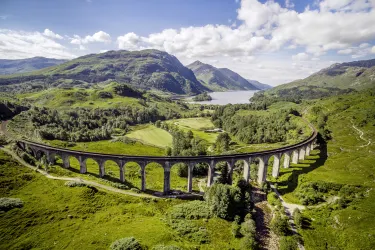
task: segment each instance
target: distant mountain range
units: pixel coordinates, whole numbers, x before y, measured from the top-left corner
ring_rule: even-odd
[[[61,64],[67,61],[67,60],[49,58],[41,57],[32,57],[34,58],[20,59],[12,60],[4,59],[0,59],[0,75],[23,73],[29,72],[45,68]]]
[[[237,90],[257,90],[261,89],[250,82],[238,74],[226,68],[217,68],[211,65],[203,63],[199,61],[196,61],[191,64],[186,66],[188,68],[192,70],[199,81],[205,86],[210,89],[214,91]]]
[[[196,94],[210,90],[198,81],[191,70],[183,66],[177,58],[165,52],[154,50],[130,51],[121,50],[117,51],[110,51],[103,53],[86,55],[69,61],[59,65],[28,73],[4,76],[0,76],[0,90],[5,91],[26,88],[67,87],[79,86],[82,87],[89,87],[95,84],[113,81],[130,84],[135,87],[149,90],[153,89],[178,94]]]
[[[304,79],[293,81],[293,82],[276,87],[271,91],[276,91],[281,89],[285,89],[297,87],[307,86],[324,87],[322,88],[330,87],[344,89],[350,88],[359,90],[364,89],[371,87],[375,85],[375,59],[370,60],[366,60],[349,62],[341,63],[334,64],[327,68],[321,70]]]
[[[267,84],[261,83],[259,81],[247,79],[247,81],[256,87],[261,90],[265,90],[273,88],[273,86]]]

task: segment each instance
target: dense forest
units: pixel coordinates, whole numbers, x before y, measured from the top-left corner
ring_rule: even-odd
[[[205,92],[201,94],[196,95],[198,96],[193,97],[193,101],[211,101],[212,99],[212,97],[206,92]]]
[[[215,126],[223,128],[224,130],[233,135],[240,141],[247,144],[260,143],[269,143],[282,142],[288,139],[295,139],[301,131],[298,131],[297,125],[292,123],[290,119],[290,115],[299,115],[297,111],[293,110],[282,110],[278,112],[271,113],[268,115],[250,115],[244,116],[238,115],[234,115],[239,106],[236,105],[219,106],[212,116],[212,120]]]

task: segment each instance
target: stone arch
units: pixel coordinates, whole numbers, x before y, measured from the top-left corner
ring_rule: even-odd
[[[180,162],[176,162],[170,163],[170,189],[175,190],[179,192],[182,192],[186,190],[188,191],[189,171],[192,176],[192,171],[194,167],[183,161],[178,161]]]
[[[102,166],[104,162],[100,159],[95,158],[91,157],[88,157],[84,159],[84,162],[86,166],[86,172],[97,177],[104,177],[104,172],[102,175],[101,168],[101,164]]]
[[[112,179],[113,178],[115,182],[116,178],[118,180],[120,180],[120,172],[119,170],[121,166],[120,166],[119,162],[113,159],[107,159],[106,161],[105,159],[103,166],[104,164],[104,171],[105,175],[106,175]]]
[[[69,164],[69,168],[75,172],[80,172],[80,162],[79,157],[78,157],[74,155],[69,155],[67,156]]]
[[[145,167],[145,163],[143,162],[139,162],[131,160],[124,162],[123,166],[124,176],[124,180],[126,180],[129,186],[131,186],[139,189],[143,191],[147,190],[146,189],[146,184]]]
[[[299,150],[299,160],[304,160],[305,158],[306,147],[304,145],[300,147]]]
[[[229,178],[231,179],[230,182],[231,183],[236,179],[242,179],[246,181],[247,182],[249,182],[250,178],[250,157],[246,159],[241,159],[235,158],[231,160],[232,169],[231,170],[229,173],[230,174]]]
[[[158,162],[150,161],[146,163],[145,168],[145,179],[147,182],[147,189],[152,190],[158,192],[162,192],[169,191],[169,186],[164,184],[167,180],[164,179],[167,178],[170,182],[170,167],[168,166],[167,168],[169,171],[165,172],[166,167],[162,162]]]
[[[227,184],[231,184],[232,180],[232,175],[234,166],[233,161],[229,160],[216,160],[214,165],[213,168],[213,176],[214,182],[219,182]]]

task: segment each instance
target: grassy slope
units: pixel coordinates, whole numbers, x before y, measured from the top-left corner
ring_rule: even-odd
[[[159,244],[171,244],[186,248],[217,249],[225,249],[238,246],[238,241],[231,236],[230,229],[230,223],[223,220],[215,219],[199,222],[206,225],[212,243],[199,246],[184,238],[177,237],[175,232],[166,225],[164,221],[166,211],[172,206],[181,202],[177,200],[157,200],[143,199],[102,191],[92,194],[88,192],[89,188],[70,188],[65,186],[63,181],[50,180],[15,163],[11,158],[0,151],[0,197],[20,197],[24,203],[24,207],[20,209],[14,209],[5,213],[0,213],[0,249],[107,249],[113,241],[120,238],[134,236],[144,245],[150,247]],[[28,181],[23,178],[25,173],[33,176],[32,180]]]
[[[153,125],[146,125],[144,126],[139,126],[139,128],[134,128],[134,131],[131,132],[126,135],[127,137],[135,139],[140,141],[145,144],[149,144],[154,145],[158,147],[164,147],[171,146],[172,144],[172,135],[170,134],[166,131],[162,129],[158,128]]]
[[[375,249],[375,204],[373,200],[375,196],[375,179],[374,175],[375,169],[375,128],[375,119],[371,118],[375,112],[375,97],[363,93],[315,101],[307,107],[308,118],[314,118],[309,109],[313,106],[320,106],[328,116],[328,129],[332,131],[332,138],[327,145],[328,158],[320,158],[315,154],[299,164],[294,165],[289,169],[281,169],[281,176],[278,181],[280,190],[284,193],[284,198],[291,202],[299,202],[296,196],[297,190],[294,182],[299,174],[305,173],[299,176],[298,183],[310,181],[323,181],[343,184],[360,185],[367,187],[368,191],[366,197],[344,209],[332,211],[328,208],[308,210],[305,214],[311,218],[311,228],[300,232],[304,238],[306,249],[325,249],[329,248],[340,249]],[[359,134],[352,126],[352,122],[365,133],[364,138],[371,139],[372,143],[368,146],[363,146],[368,144],[359,138]],[[362,127],[359,126],[360,121],[368,116],[368,123]],[[289,187],[284,186],[287,180]]]
[[[177,119],[168,121],[168,123],[177,125],[178,127],[184,131],[186,131],[190,130],[193,132],[194,136],[197,136],[209,142],[210,143],[214,143],[218,134],[216,133],[206,133],[205,134],[204,129],[211,128],[215,127],[214,126],[211,121],[210,118],[187,118],[185,119]]]

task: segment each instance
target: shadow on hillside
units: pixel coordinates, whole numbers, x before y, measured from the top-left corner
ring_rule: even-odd
[[[282,195],[293,192],[297,188],[298,184],[298,179],[299,175],[308,173],[324,165],[324,164],[327,159],[327,143],[322,142],[318,148],[320,152],[317,153],[313,153],[309,156],[303,161],[297,165],[298,164],[293,164],[289,167],[294,170],[291,172],[285,172],[280,174],[280,176],[287,174],[291,174],[288,179],[280,182],[274,182],[278,184],[278,190]],[[316,158],[317,155],[320,158]]]

